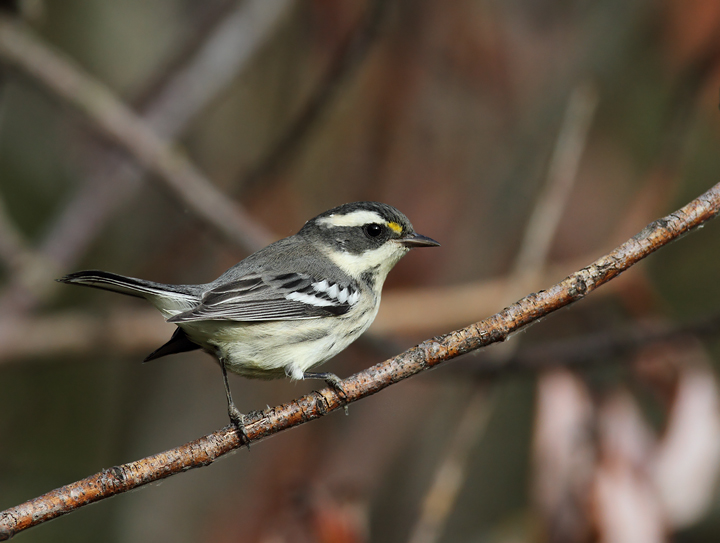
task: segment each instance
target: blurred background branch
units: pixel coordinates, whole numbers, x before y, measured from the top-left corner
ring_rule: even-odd
[[[251,220],[240,206],[231,202],[213,187],[212,183],[180,152],[146,126],[141,119],[114,96],[110,90],[91,78],[70,60],[51,50],[18,23],[4,17],[0,22],[0,54],[5,61],[31,75],[50,88],[58,96],[70,102],[91,119],[93,126],[128,152],[143,166],[164,182],[186,207],[193,210],[198,216],[212,225],[229,239],[252,252],[271,242],[272,236]],[[163,104],[173,105],[168,99]]]
[[[241,2],[210,28],[204,40],[199,39],[194,50],[188,51],[187,57],[146,102],[142,116],[148,127],[160,137],[172,141],[183,133],[191,123],[232,81],[246,66],[272,33],[278,20],[287,9],[289,2],[273,2],[271,9],[261,9],[257,1]],[[51,228],[41,248],[48,261],[55,262],[57,266],[41,267],[28,271],[34,282],[15,280],[14,292],[6,292],[0,300],[0,308],[28,308],[55,284],[51,281],[57,274],[56,268],[72,266],[121,202],[126,201],[139,187],[144,170],[111,150],[102,149],[93,158],[94,167],[79,192],[68,203]],[[248,243],[246,250],[261,247],[271,236],[255,224],[248,233],[256,238],[249,241],[239,232],[241,243]],[[87,85],[97,84],[84,79],[70,66],[60,64],[61,68]],[[53,65],[58,61],[46,52],[44,59],[50,58]],[[29,275],[21,273],[17,277]]]
[[[282,167],[307,137],[309,132],[332,104],[342,85],[362,64],[374,44],[392,2],[387,0],[370,0],[362,19],[338,47],[331,64],[314,92],[307,100],[304,106],[277,141],[245,176],[240,185],[244,191],[251,191]]]

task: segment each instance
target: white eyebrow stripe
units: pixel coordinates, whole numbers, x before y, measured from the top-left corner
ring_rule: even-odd
[[[372,223],[385,224],[388,222],[379,215],[379,214],[373,211],[363,210],[359,210],[343,215],[331,215],[318,220],[319,224],[327,225],[333,227],[348,227],[361,226]]]

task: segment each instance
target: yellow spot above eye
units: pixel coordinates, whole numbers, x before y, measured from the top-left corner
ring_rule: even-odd
[[[403,233],[402,232],[402,226],[395,222],[388,222],[388,227],[392,230],[397,234]]]

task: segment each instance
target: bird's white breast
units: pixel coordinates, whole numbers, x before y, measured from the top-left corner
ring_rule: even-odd
[[[377,313],[380,299],[371,299],[359,303],[344,315],[336,317],[295,320],[284,320],[250,323],[223,321],[198,321],[179,324],[192,340],[200,344],[207,350],[223,358],[229,371],[251,378],[273,379],[287,375],[294,379],[302,379],[303,373],[335,356],[359,337],[372,323]]]

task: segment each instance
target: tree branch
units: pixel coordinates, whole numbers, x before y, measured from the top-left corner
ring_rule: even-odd
[[[510,335],[554,311],[583,298],[656,250],[716,216],[720,210],[720,183],[679,210],[650,224],[638,234],[611,252],[546,290],[531,294],[490,317],[465,328],[427,340],[397,356],[358,373],[341,382],[346,394],[343,398],[333,389],[327,388],[309,394],[289,403],[247,415],[247,442],[231,427],[226,427],[180,447],[133,462],[104,470],[83,480],[70,484],[0,513],[0,539],[8,539],[20,531],[70,512],[83,506],[193,468],[209,465],[216,459],[246,444],[257,442],[267,437],[318,418],[412,376],[437,366],[443,362],[490,344],[506,340]]]

